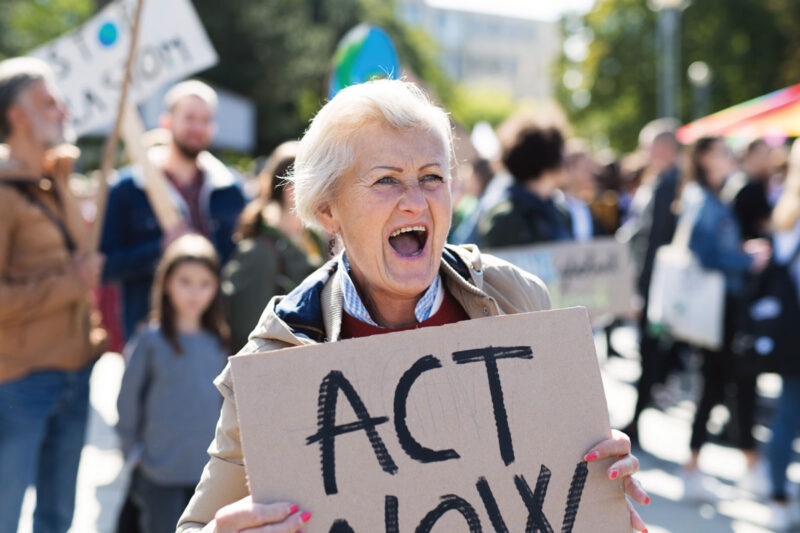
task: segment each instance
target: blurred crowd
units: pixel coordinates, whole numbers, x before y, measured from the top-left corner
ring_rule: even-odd
[[[514,117],[498,128],[499,150],[497,160],[478,159],[471,164],[455,213],[451,239],[459,243],[476,242],[486,248],[569,240],[581,241],[610,234],[629,245],[635,268],[641,369],[633,418],[623,430],[638,444],[640,414],[653,403],[653,387],[665,383],[671,373],[687,371],[689,357],[699,358],[702,392],[697,401],[690,443],[691,457],[683,472],[685,500],[714,502],[728,494],[714,479],[699,472],[698,459],[701,448],[709,439],[707,427],[712,408],[720,404],[729,408],[731,419],[720,438],[745,452],[748,469],[738,485],[750,495],[769,501],[772,528],[781,532],[797,524],[797,511],[787,503],[786,485],[793,440],[799,425],[796,369],[788,367],[770,426],[772,438],[762,450],[754,437],[758,369],[748,367],[734,349],[736,333],[745,326],[747,297],[753,286],[771,283],[779,268],[766,269],[770,264],[786,267],[795,282],[787,286],[795,303],[800,295],[800,262],[796,261],[800,247],[800,149],[755,138],[738,146],[718,136],[702,137],[690,146],[681,146],[676,139],[677,122],[670,119],[656,119],[640,131],[638,151],[629,154],[593,153],[587,141],[564,138],[563,130],[527,117]],[[719,272],[725,280],[725,296],[720,302],[724,318],[721,345],[712,349],[680,340],[648,320],[648,303],[658,249],[677,241],[683,227],[684,243],[703,268]],[[618,355],[609,342],[609,355]],[[618,323],[606,327],[607,335]]]
[[[86,425],[89,373],[95,356],[108,349],[124,353],[126,369],[118,401],[120,443],[127,459],[137,464],[117,531],[171,531],[200,479],[222,400],[212,383],[230,355],[242,348],[270,297],[288,293],[335,252],[329,236],[304,227],[293,210],[293,189],[282,179],[290,171],[297,147],[291,139],[277,147],[254,176],[243,177],[210,154],[217,102],[213,89],[198,81],[182,82],[166,93],[160,131],[145,138],[150,158],[165,174],[169,202],[180,214],[181,224],[163,229],[152,207],[141,168],[133,164],[114,173],[97,252],[75,235],[85,234],[80,217],[93,218],[94,190],[88,179],[71,173],[75,152],[53,156],[52,149],[69,139],[59,134],[65,111],[50,93],[36,64],[5,62],[0,69],[0,132],[7,146],[0,155],[0,260],[0,344],[27,338],[26,350],[0,356],[0,426],[15,433],[15,439],[0,439],[0,479],[9,480],[0,496],[0,532],[15,532],[25,488],[38,471],[36,519],[57,531],[71,521],[77,465]],[[707,422],[712,408],[723,403],[730,409],[730,441],[747,455],[748,471],[740,485],[757,497],[769,499],[775,529],[785,529],[795,523],[785,488],[792,441],[800,424],[800,379],[787,374],[771,423],[772,440],[761,450],[753,436],[757,398],[756,373],[737,370],[732,352],[747,286],[773,263],[791,263],[790,272],[800,287],[800,152],[759,138],[735,148],[722,137],[705,137],[686,147],[676,141],[677,122],[656,119],[642,130],[635,153],[594,152],[589,141],[565,135],[566,128],[519,114],[496,128],[496,150],[460,164],[453,183],[454,209],[450,243],[475,243],[486,249],[613,236],[629,245],[635,266],[639,313],[627,319],[639,327],[641,370],[634,416],[624,431],[637,443],[639,415],[652,404],[652,389],[674,372],[685,372],[688,354],[701,359],[702,395],[698,399],[690,446],[693,453],[684,473],[686,499],[707,500],[720,497],[711,480],[698,472],[697,456],[708,439]],[[678,227],[688,227],[688,247],[705,268],[721,272],[726,282],[723,342],[717,350],[690,345],[650,326],[646,311],[657,250],[673,242]],[[75,303],[67,312],[53,314],[54,298]],[[20,160],[28,174],[47,177],[34,181],[21,180]],[[30,279],[30,268],[37,269],[36,281],[23,285],[14,277]],[[95,302],[85,300],[86,289],[94,290]],[[23,236],[14,233],[21,224],[30,230]],[[40,400],[22,412],[33,396]],[[619,322],[604,326],[608,335]]]

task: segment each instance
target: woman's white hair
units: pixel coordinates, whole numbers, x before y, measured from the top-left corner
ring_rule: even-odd
[[[453,149],[451,124],[446,112],[432,103],[419,87],[407,81],[386,79],[371,81],[348,87],[342,90],[317,113],[299,144],[293,172],[288,178],[293,183],[297,213],[306,225],[320,227],[316,212],[324,203],[334,199],[338,180],[348,169],[354,160],[358,148],[354,143],[357,132],[366,125],[381,124],[401,130],[420,130],[433,132],[440,137],[447,152],[447,172],[449,178]]]

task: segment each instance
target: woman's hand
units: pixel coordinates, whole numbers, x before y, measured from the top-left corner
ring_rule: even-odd
[[[646,505],[650,504],[650,498],[637,480],[632,477],[639,469],[639,460],[630,453],[631,445],[629,437],[620,431],[612,430],[612,438],[601,442],[594,446],[585,457],[586,461],[591,462],[615,456],[618,460],[609,467],[606,474],[609,479],[614,480],[622,477],[626,494],[639,504]],[[630,512],[632,525],[637,531],[647,532],[646,526],[639,515],[634,509],[629,499],[628,504]]]
[[[312,517],[310,512],[300,512],[298,505],[284,502],[268,504],[253,503],[252,496],[249,496],[222,508],[216,513],[214,532],[219,533],[238,533],[244,530],[261,533],[293,533],[300,532],[300,528]]]

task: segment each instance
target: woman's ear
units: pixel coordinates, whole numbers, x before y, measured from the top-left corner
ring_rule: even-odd
[[[318,221],[329,234],[333,235],[339,233],[339,225],[332,206],[330,201],[326,201],[319,206],[316,211]]]

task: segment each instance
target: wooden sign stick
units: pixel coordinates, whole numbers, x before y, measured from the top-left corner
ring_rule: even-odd
[[[126,149],[131,160],[138,164],[141,168],[145,179],[145,191],[152,209],[161,228],[165,233],[179,226],[182,222],[181,214],[169,200],[166,178],[161,169],[153,163],[147,154],[147,149],[142,140],[145,133],[145,129],[137,110],[132,105],[123,109],[120,133],[125,143]]]
[[[116,155],[118,147],[122,115],[126,105],[136,51],[144,0],[137,0],[131,31],[131,37],[119,102],[117,116],[110,136],[105,145],[101,165],[100,181],[96,199],[97,209],[90,242],[91,250],[95,252],[99,249],[108,197],[108,177],[116,161]]]

